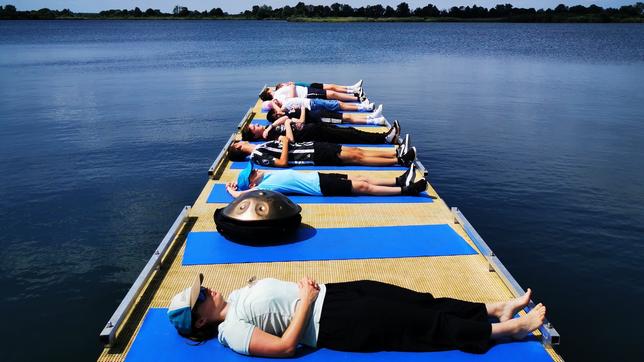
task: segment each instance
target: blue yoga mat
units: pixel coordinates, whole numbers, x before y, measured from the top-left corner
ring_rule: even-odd
[[[395,148],[395,145],[391,144],[342,144],[343,146],[350,147],[361,147],[366,148],[364,147],[375,148]],[[266,142],[262,141],[251,141],[253,142],[248,142],[256,145],[264,143]]]
[[[370,127],[368,128],[375,127],[387,127],[384,125],[362,124],[340,123],[333,123],[333,125],[335,125],[339,127]],[[251,122],[251,124],[255,124],[265,126],[267,126],[271,123],[265,119],[260,119],[254,118]]]
[[[147,313],[140,329],[127,355],[125,360],[129,362],[176,362],[199,361],[236,362],[279,361],[273,358],[252,357],[238,354],[220,344],[215,338],[195,347],[194,343],[180,336],[168,321],[165,308],[151,308]],[[423,361],[442,362],[493,362],[506,361],[543,362],[552,360],[540,343],[533,339],[524,341],[499,344],[495,345],[485,354],[471,354],[459,351],[423,352],[386,352],[364,353],[341,352],[324,349],[314,350],[307,348],[299,348],[294,360],[309,362],[345,361],[358,362],[419,362]]]
[[[230,241],[217,232],[189,232],[187,239],[182,265],[218,264],[256,262],[274,262],[320,260],[332,260],[434,256],[468,255],[477,254],[472,247],[447,224],[423,225],[349,228],[318,228],[301,227],[291,242],[283,244],[262,246],[243,245]],[[265,240],[258,236],[258,241],[270,242],[270,240]]]
[[[330,203],[339,204],[360,204],[383,203],[432,203],[433,199],[425,191],[417,196],[368,196],[364,195],[358,196],[317,196],[295,195],[288,195],[289,199],[296,203],[303,204],[326,204]],[[232,197],[226,190],[224,184],[214,184],[213,188],[207,199],[207,203],[229,203],[233,201]]]
[[[298,170],[317,170],[321,171],[326,170],[352,170],[375,171],[384,171],[407,170],[407,168],[402,166],[370,166],[348,165],[326,166],[322,166],[314,165],[308,166],[303,165],[299,166],[288,167],[291,169]],[[246,161],[238,162],[231,162],[231,169],[243,169],[247,166],[248,158],[246,158]],[[262,166],[256,164],[254,168],[261,169],[270,169],[275,170],[280,168]]]

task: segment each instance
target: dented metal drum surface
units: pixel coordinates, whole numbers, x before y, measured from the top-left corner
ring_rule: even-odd
[[[255,190],[242,195],[225,207],[216,210],[213,216],[218,230],[224,237],[233,241],[256,245],[280,244],[291,241],[301,223],[301,207],[282,194],[277,192],[262,190]]]
[[[282,194],[277,192],[261,190],[255,190],[244,194],[232,202],[221,211],[223,215],[229,218],[241,221],[249,221],[272,220],[289,218],[301,212],[301,207]]]

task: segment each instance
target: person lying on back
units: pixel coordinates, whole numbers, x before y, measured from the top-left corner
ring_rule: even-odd
[[[416,173],[415,165],[411,165],[406,172],[395,178],[375,178],[358,175],[351,175],[335,173],[299,172],[292,170],[279,170],[268,172],[255,169],[253,163],[249,162],[246,168],[241,171],[236,182],[230,182],[226,184],[226,190],[235,198],[251,190],[263,190],[274,191],[289,195],[333,196],[370,195],[384,196],[407,195],[413,196],[425,191],[427,184],[425,178],[415,181]]]
[[[268,111],[266,115],[266,120],[272,123],[282,121],[287,118],[307,123],[328,123],[332,124],[345,123],[360,124],[381,125],[385,125],[386,121],[383,115],[382,110],[383,107],[381,103],[371,114],[345,113],[336,112],[323,109],[314,111],[304,108],[289,109],[284,111],[277,108],[273,108]]]
[[[283,101],[289,98],[315,98],[319,99],[336,100],[347,102],[352,102],[365,101],[366,97],[361,87],[358,88],[342,86],[333,84],[311,83],[307,84],[303,83],[298,83],[289,82],[285,83],[278,83],[274,90],[270,88],[265,88],[260,95],[260,99],[264,101],[268,101],[273,99],[277,99]]]
[[[243,161],[250,156],[250,162],[267,167],[289,167],[301,165],[352,165],[375,166],[392,166],[398,164],[408,166],[416,159],[416,149],[407,145],[393,149],[387,149],[377,150],[343,146],[338,144],[323,142],[310,142],[290,143],[288,138],[293,139],[292,133],[287,128],[287,136],[279,136],[278,140],[255,145],[245,141],[235,141],[228,147],[228,158],[233,161]]]
[[[369,102],[368,100],[360,103],[350,103],[333,100],[298,98],[288,98],[282,101],[277,99],[262,102],[262,112],[268,112],[274,108],[277,112],[286,112],[305,109],[314,112],[318,112],[323,110],[332,112],[347,111],[374,111],[374,104]]]
[[[276,123],[268,126],[263,126],[255,124],[250,124],[241,131],[243,141],[256,141],[260,140],[264,141],[275,140],[282,136],[287,136],[292,135],[288,142],[303,142],[312,141],[333,142],[343,144],[399,144],[400,126],[396,120],[391,128],[385,132],[367,132],[351,127],[339,127],[331,124],[323,123],[304,123],[286,118],[283,124]]]
[[[295,355],[299,344],[311,347],[353,352],[400,351],[420,352],[457,349],[472,353],[484,353],[497,341],[508,338],[522,339],[545,323],[546,307],[540,303],[520,318],[514,318],[515,314],[529,305],[532,290],[516,298],[496,302],[480,303],[434,296],[430,293],[407,289],[398,286],[370,280],[362,280],[339,283],[318,283],[315,279],[304,278],[297,283],[268,278],[250,281],[248,285],[231,292],[227,299],[219,292],[202,286],[204,277],[200,274],[183,290],[172,298],[167,314],[170,321],[180,335],[201,342],[216,336],[222,345],[244,355],[271,357],[290,357]],[[421,359],[431,360],[430,356]]]

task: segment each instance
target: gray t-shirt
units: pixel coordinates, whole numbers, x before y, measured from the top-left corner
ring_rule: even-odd
[[[248,355],[253,328],[257,327],[266,332],[280,337],[285,331],[294,316],[296,307],[300,300],[298,296],[300,287],[295,283],[268,278],[259,280],[250,285],[232,292],[228,299],[228,311],[225,320],[218,327],[218,340],[224,345],[239,353]],[[326,290],[325,285],[320,284],[320,291],[314,304],[308,320],[301,334],[299,342],[310,347],[316,347],[319,330],[319,323]]]

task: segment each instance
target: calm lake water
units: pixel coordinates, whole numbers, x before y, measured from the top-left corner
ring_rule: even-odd
[[[401,120],[404,132],[411,132],[423,163],[429,167],[431,182],[450,206],[459,206],[523,286],[535,289],[535,299],[547,303],[550,319],[563,337],[559,350],[568,361],[637,360],[644,354],[642,302],[644,298],[644,25],[454,24],[293,24],[281,22],[121,21],[0,22],[0,291],[2,360],[94,360],[100,352],[97,336],[183,205],[192,204],[206,181],[206,170],[263,85],[283,80],[308,80],[349,84],[363,77],[370,99],[385,103],[385,115]]]

